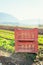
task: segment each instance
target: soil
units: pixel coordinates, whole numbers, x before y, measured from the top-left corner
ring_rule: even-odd
[[[24,54],[21,53],[14,53],[12,54],[13,53],[5,52],[6,51],[0,50],[0,63],[2,63],[2,65],[32,65],[33,61],[31,61],[30,57],[29,60],[26,60],[26,59],[25,57]],[[31,62],[30,62],[31,61]]]
[[[27,60],[24,55],[23,53],[12,53],[14,54],[1,50],[0,51],[0,65],[35,65],[33,61],[31,59],[30,57],[28,60]],[[43,65],[42,63],[43,61],[39,62]]]
[[[2,63],[2,65],[15,65],[12,58],[10,57],[11,55],[11,53],[1,50],[0,51],[0,63]]]

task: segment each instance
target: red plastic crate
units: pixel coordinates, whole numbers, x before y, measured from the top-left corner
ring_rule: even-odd
[[[15,52],[23,52],[36,53],[38,52],[38,29],[37,28],[31,29],[23,29],[19,28],[21,29],[17,28],[15,30]]]

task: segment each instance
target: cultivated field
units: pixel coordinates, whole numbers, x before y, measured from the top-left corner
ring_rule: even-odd
[[[14,50],[14,43],[15,45],[14,36],[14,32],[6,30],[0,30],[0,49],[5,49],[7,51],[13,52]]]
[[[11,28],[11,27],[8,27],[8,26],[7,27],[5,26],[5,27],[2,26],[2,27],[0,27],[0,55],[2,53],[2,57],[0,56],[0,60],[3,60],[3,61],[1,61],[1,63],[5,63],[5,65],[9,65],[9,62],[10,64],[15,65],[13,62],[15,62],[16,59],[19,60],[20,57],[20,61],[22,59],[22,61],[25,61],[23,60],[23,57],[25,57],[24,54],[21,55],[21,54],[16,54],[14,53],[15,52],[15,33],[14,33],[14,27]],[[38,35],[38,46],[40,50],[40,48],[43,48],[43,30],[39,30],[39,33],[42,33]],[[29,57],[29,54],[27,55],[27,58],[29,58],[28,60],[28,62],[26,61],[28,63],[29,61],[31,61],[30,57]],[[10,56],[9,52],[12,53],[12,58],[11,58],[11,56]],[[8,59],[6,56],[10,56]],[[5,57],[3,57],[3,55],[5,55]],[[22,65],[22,62],[20,62],[21,64]],[[32,56],[34,58],[34,56]],[[9,61],[9,59],[11,60]],[[6,64],[7,62],[8,64]],[[5,50],[3,51],[3,50]],[[14,59],[12,60],[12,59]],[[14,54],[13,54],[14,53]],[[15,58],[16,57],[16,58]],[[7,59],[7,60],[6,60]],[[4,61],[5,60],[5,61]],[[24,65],[25,65],[25,64]]]
[[[13,53],[14,49],[15,41],[15,36],[14,31],[5,30],[1,30],[0,28],[0,48],[3,48],[7,50],[8,51],[12,51]],[[38,43],[40,46],[38,47],[42,47],[43,41],[43,35],[38,35]]]

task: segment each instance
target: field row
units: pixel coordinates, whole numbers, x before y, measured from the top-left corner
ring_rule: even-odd
[[[2,37],[10,39],[14,39],[15,35],[14,37],[14,32],[5,30],[0,30],[0,37]]]
[[[38,42],[39,44],[43,44],[43,35],[38,35]]]
[[[14,44],[15,44],[14,40],[7,40],[3,38],[0,38],[0,48],[2,48],[8,51],[13,52],[14,50]]]

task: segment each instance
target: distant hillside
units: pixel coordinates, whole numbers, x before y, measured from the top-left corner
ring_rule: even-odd
[[[43,20],[40,20],[40,23],[38,19],[35,20],[35,19],[30,20],[32,19],[28,20],[18,20],[17,18],[5,13],[0,12],[0,25],[4,25],[11,26],[16,26],[25,27],[29,27],[29,26],[34,28],[35,27],[43,28],[43,23],[42,25]],[[41,25],[41,26],[40,27],[40,25]]]
[[[3,25],[1,24],[6,25],[18,25],[18,19],[17,18],[12,16],[5,13],[0,13],[0,25]]]

